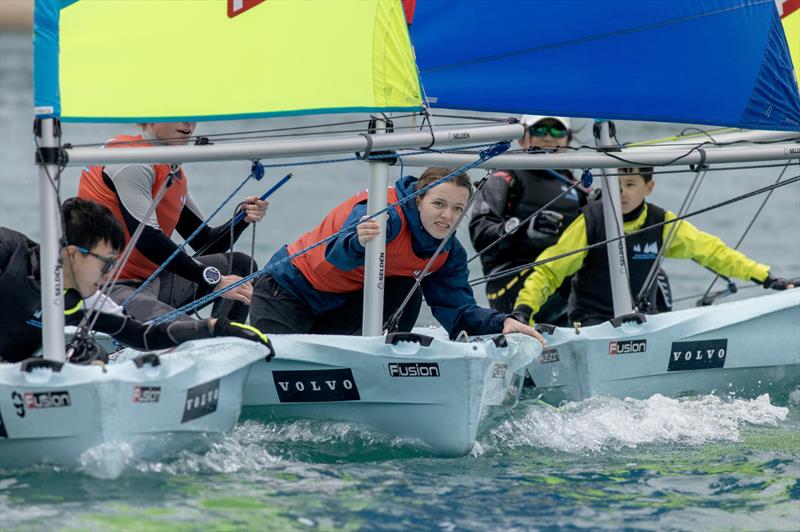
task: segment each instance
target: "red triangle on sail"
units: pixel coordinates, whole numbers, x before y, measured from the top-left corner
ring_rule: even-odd
[[[227,5],[227,13],[229,18],[232,18],[257,5],[265,1],[266,0],[228,0]]]

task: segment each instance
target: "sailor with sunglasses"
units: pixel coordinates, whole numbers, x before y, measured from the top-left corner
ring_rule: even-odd
[[[98,313],[93,329],[109,334],[122,343],[138,349],[165,349],[189,340],[217,336],[237,336],[262,343],[271,350],[270,343],[266,336],[255,328],[221,318],[217,319],[182,321],[157,325],[147,325],[128,316],[111,300],[100,295],[98,291],[115,268],[118,254],[124,245],[124,234],[122,228],[107,208],[88,200],[72,198],[64,202],[62,209],[67,244],[62,247],[65,318],[66,325],[78,325],[83,319],[86,312],[94,308]],[[19,362],[34,355],[42,344],[41,302],[39,246],[22,233],[0,226],[0,308],[0,362]],[[68,351],[71,362],[91,362],[104,356],[87,335],[78,348]]]
[[[512,233],[480,256],[484,274],[489,275],[535,261],[539,253],[557,241],[564,229],[579,215],[581,207],[587,203],[587,192],[580,186],[564,195],[533,218],[523,224],[526,219],[567,190],[576,181],[570,170],[496,170],[480,192],[473,206],[469,228],[474,248],[480,252],[508,233]],[[523,151],[538,151],[555,152],[565,150],[571,139],[570,119],[565,117],[524,115],[520,121],[527,129],[519,144]],[[487,297],[492,308],[501,312],[511,312],[518,293],[531,271],[525,270],[488,281],[486,287]],[[537,315],[537,322],[558,324],[564,321],[569,287],[567,281]]]

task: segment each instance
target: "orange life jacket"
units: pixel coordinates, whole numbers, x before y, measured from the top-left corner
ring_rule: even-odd
[[[78,192],[79,197],[94,201],[108,208],[119,221],[123,228],[127,243],[131,236],[125,223],[118,201],[117,193],[105,183],[103,176],[104,166],[95,166],[82,170]],[[178,176],[168,188],[155,210],[158,223],[161,229],[168,237],[172,236],[185,202],[187,183],[181,167]],[[120,275],[120,279],[135,280],[145,280],[159,266],[134,249]],[[106,143],[105,148],[128,147],[147,147],[152,145],[143,140],[142,135],[118,135]],[[169,177],[171,170],[169,163],[152,164],[155,177],[151,192],[154,198],[165,180]]]
[[[326,244],[324,244],[292,259],[292,263],[316,290],[337,293],[345,293],[363,289],[364,281],[364,266],[347,271],[341,270],[325,259]],[[400,204],[395,207],[402,223],[399,234],[386,245],[385,277],[416,277],[425,267],[429,260],[415,255],[412,246],[412,237]],[[339,231],[355,206],[367,199],[368,191],[362,191],[333,209],[317,227],[304,234],[295,242],[288,246],[288,254],[292,254]],[[433,273],[442,267],[448,258],[448,252],[443,252],[437,257],[429,271]],[[387,193],[388,203],[394,203],[399,199],[395,187],[389,187]]]

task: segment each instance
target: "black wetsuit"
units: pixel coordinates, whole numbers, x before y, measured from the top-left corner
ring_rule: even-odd
[[[0,318],[0,361],[17,362],[32,356],[42,345],[41,301],[39,261],[39,245],[20,233],[0,226]],[[93,330],[109,334],[122,343],[138,349],[161,349],[171,347],[192,338],[211,338],[212,332],[207,320],[156,325],[147,325],[129,317],[100,312]],[[78,325],[84,317],[83,299],[76,290],[70,289],[64,292],[65,322],[69,325]]]
[[[476,250],[480,251],[487,247],[505,233],[505,223],[512,218],[516,218],[521,222],[568,189],[574,178],[569,170],[557,172],[544,170],[498,170],[489,179],[480,192],[473,207],[469,227],[471,239]],[[561,232],[579,215],[581,206],[587,203],[586,193],[580,187],[573,190],[546,208],[563,216],[562,230],[553,235],[537,234],[533,236],[529,235],[527,224],[483,254],[481,258],[484,274],[488,275],[533,262],[543,250],[557,242]],[[487,296],[491,307],[502,312],[511,312],[518,293],[532,269],[528,269],[489,281],[486,287]],[[566,300],[569,293],[569,283],[565,282],[561,290],[551,298],[552,303],[542,309],[537,321],[554,322],[557,315],[565,314]]]

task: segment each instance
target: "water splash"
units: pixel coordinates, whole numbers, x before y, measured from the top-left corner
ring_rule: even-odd
[[[79,460],[79,469],[90,476],[100,479],[115,479],[119,477],[124,469],[133,461],[134,453],[132,446],[125,442],[105,442],[89,449],[82,453]]]
[[[605,452],[651,444],[676,444],[696,446],[713,441],[739,441],[742,428],[748,425],[775,425],[786,418],[789,409],[772,405],[767,394],[751,400],[725,399],[712,395],[689,398],[673,399],[658,394],[644,400],[597,397],[556,408],[540,403],[523,402],[512,417],[502,421],[480,438],[480,443],[473,451],[473,455],[510,448],[537,447],[574,453],[587,452]]]

